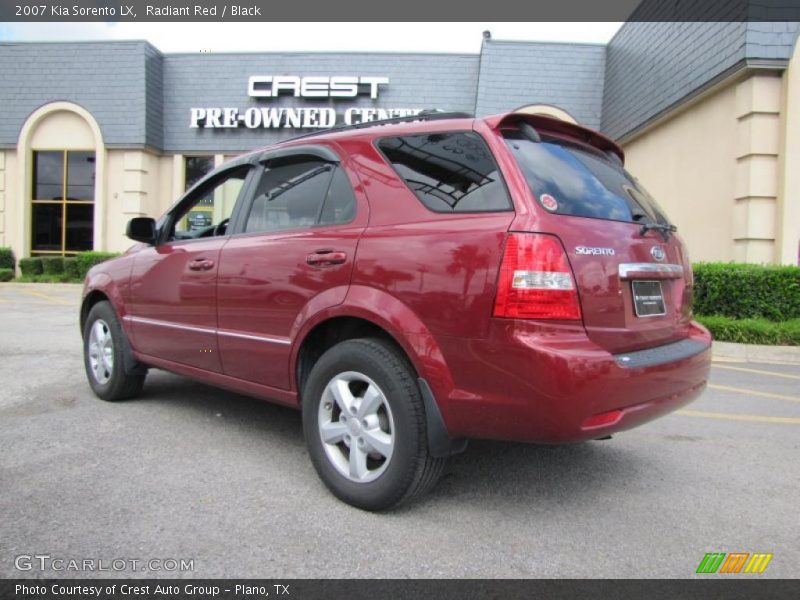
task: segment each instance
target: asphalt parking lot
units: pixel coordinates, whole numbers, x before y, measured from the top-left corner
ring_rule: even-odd
[[[420,501],[387,514],[369,514],[339,503],[320,483],[305,453],[299,413],[152,370],[141,399],[114,404],[95,399],[85,381],[77,321],[80,286],[0,284],[0,577],[79,577],[92,573],[17,570],[14,557],[37,554],[66,559],[182,560],[193,560],[193,571],[179,572],[124,570],[101,575],[204,577],[676,577],[691,577],[706,552],[766,552],[774,555],[762,577],[797,577],[800,560],[798,497],[800,487],[800,366],[715,361],[709,388],[701,399],[678,413],[608,440],[560,448],[473,441],[466,452],[452,459],[440,484]]]

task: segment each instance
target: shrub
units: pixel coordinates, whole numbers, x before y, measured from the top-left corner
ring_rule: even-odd
[[[9,269],[14,273],[16,266],[16,260],[13,252],[10,247],[0,247],[0,269]]]
[[[7,268],[0,268],[0,282],[6,282],[11,281],[14,277],[14,270]]]
[[[42,259],[38,257],[32,257],[30,258],[22,258],[19,262],[19,267],[23,276],[30,276],[41,275],[43,272],[43,268]]]
[[[43,268],[42,272],[46,275],[55,275],[63,273],[64,268],[63,257],[42,257],[41,260]]]
[[[719,341],[751,344],[774,345],[800,345],[800,319],[793,319],[781,322],[774,322],[761,318],[737,319],[725,316],[713,315],[696,315],[696,319],[710,330],[715,340]]]
[[[65,257],[63,260],[63,270],[66,281],[75,282],[80,281],[80,277],[77,260],[75,257]]]
[[[743,319],[753,319],[764,318],[774,321],[782,321],[800,318],[800,267],[784,266],[767,266],[731,263],[697,263],[693,266],[695,283],[694,292],[694,309],[696,313],[706,315],[718,315]]]
[[[95,265],[120,255],[118,253],[102,252],[90,251],[80,253],[76,256],[76,260],[78,271],[78,276],[80,280],[84,279],[89,270]]]

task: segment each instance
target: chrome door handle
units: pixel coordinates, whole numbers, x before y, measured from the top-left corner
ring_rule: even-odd
[[[196,271],[209,270],[213,268],[215,264],[213,260],[202,258],[191,260],[188,266],[190,270]]]
[[[312,266],[323,267],[335,265],[344,263],[347,259],[347,253],[340,251],[322,250],[309,254],[306,258],[306,263]]]

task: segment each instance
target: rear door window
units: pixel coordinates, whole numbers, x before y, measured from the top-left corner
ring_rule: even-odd
[[[256,190],[244,228],[245,233],[268,232],[347,223],[354,219],[356,211],[356,200],[348,179],[341,167],[317,159],[290,159],[270,162],[265,166]]]
[[[472,132],[448,132],[384,138],[378,142],[378,147],[384,156],[424,205],[432,211],[448,213],[508,211],[513,208],[497,166],[488,147],[480,136]]]
[[[655,201],[636,179],[624,170],[617,158],[585,146],[542,135],[541,141],[535,142],[527,138],[517,131],[505,131],[504,135],[507,144],[522,170],[527,182],[538,202],[547,210],[558,214],[630,222],[668,224],[667,218]]]

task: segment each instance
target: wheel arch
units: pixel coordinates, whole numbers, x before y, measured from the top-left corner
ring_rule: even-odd
[[[339,342],[360,337],[376,337],[384,340],[396,347],[418,379],[427,414],[429,441],[437,456],[443,456],[463,450],[465,444],[450,438],[446,424],[447,401],[455,385],[437,341],[428,329],[409,307],[385,292],[362,286],[352,286],[343,304],[316,313],[293,337],[295,342],[290,363],[290,376],[297,389],[298,401],[302,407],[302,393],[307,376],[320,356],[328,349]]]
[[[399,348],[418,376],[427,379],[438,398],[445,398],[453,388],[453,381],[438,343],[423,322],[407,305],[388,293],[370,287],[354,285],[350,287],[342,304],[319,311],[296,326],[291,336],[294,341],[289,367],[291,380],[297,386],[298,398],[302,393],[301,381],[298,377],[301,356],[317,338],[311,337],[314,332],[320,337],[322,331],[334,329],[338,326],[345,326],[346,335],[335,340],[340,341],[354,337],[351,333],[371,333],[376,337],[382,337],[390,341]]]
[[[315,325],[305,335],[298,348],[293,370],[294,379],[298,392],[298,397],[301,397],[308,375],[322,354],[335,345],[344,341],[351,339],[370,337],[382,339],[396,348],[407,361],[409,365],[418,376],[418,371],[403,347],[391,333],[379,325],[365,318],[345,315],[339,315],[326,318]]]
[[[83,299],[81,304],[79,321],[81,334],[82,336],[89,313],[94,306],[100,302],[105,301],[109,301],[109,298],[103,291],[95,289],[87,293]]]

